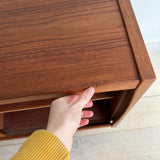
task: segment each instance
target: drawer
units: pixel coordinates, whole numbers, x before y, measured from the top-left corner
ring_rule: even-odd
[[[18,136],[28,135],[36,129],[46,127],[47,119],[50,105],[53,100],[60,97],[73,94],[81,94],[83,90],[91,86],[95,87],[95,94],[93,98],[94,104],[93,110],[95,116],[90,119],[90,124],[82,129],[87,129],[95,127],[110,126],[116,126],[134,105],[142,96],[155,80],[155,76],[148,54],[129,0],[63,0],[63,4],[59,0],[49,1],[33,0],[31,1],[23,0],[23,3],[19,3],[19,0],[0,1],[0,13],[1,15],[0,22],[0,57],[0,139],[11,138]]]
[[[1,118],[0,129],[2,136],[6,135],[8,138],[11,137],[27,135],[31,134],[34,131],[38,129],[45,129],[47,124],[49,114],[50,106],[51,99],[47,100],[41,100],[41,102],[37,101],[30,102],[30,106],[32,106],[32,109],[26,110],[15,111],[2,113],[0,115]],[[126,99],[126,93],[129,98],[133,90],[128,90],[130,91],[120,91],[104,93],[96,93],[93,97],[92,99],[93,103],[93,107],[89,109],[94,112],[94,115],[91,119],[90,117],[90,121],[89,125],[79,128],[82,129],[86,129],[100,127],[107,127],[111,126],[114,120],[123,113],[122,107],[121,105],[125,103]],[[42,105],[37,107],[38,106],[36,105],[41,103]],[[25,103],[21,103],[23,104],[24,107]],[[123,106],[125,111],[125,106]],[[46,103],[42,103],[43,101]],[[28,105],[27,101],[26,105]],[[20,103],[17,104],[20,105]]]
[[[4,133],[8,136],[20,135],[25,134],[29,134],[33,132],[34,130],[39,129],[45,129],[48,120],[49,112],[50,108],[48,107],[46,108],[35,109],[23,111],[19,111],[7,113],[5,113],[3,117],[4,117],[3,122],[3,126],[1,130]],[[94,113],[94,117],[90,119],[90,123],[89,126],[93,126],[96,127],[96,125],[101,125],[105,124],[105,125],[109,124],[109,104],[108,100],[101,100],[93,102],[95,103],[91,110],[93,110]]]
[[[53,100],[49,99],[45,100],[30,102],[30,106],[32,106],[32,109],[28,110],[15,111],[3,113],[1,113],[1,123],[0,128],[2,133],[6,134],[8,137],[17,135],[28,134],[32,133],[34,130],[39,129],[45,129],[48,119],[51,101]],[[108,92],[110,93],[97,93],[93,96],[92,100],[94,103],[93,107],[91,109],[94,113],[94,117],[90,119],[90,124],[86,127],[95,127],[98,125],[109,125],[109,118],[110,100],[114,99],[117,93],[113,92]],[[23,107],[26,106],[22,102]],[[28,102],[25,104],[28,105]],[[40,104],[42,105],[40,107],[39,103]],[[38,107],[37,109],[37,105],[38,103]],[[17,104],[20,105],[20,103]]]

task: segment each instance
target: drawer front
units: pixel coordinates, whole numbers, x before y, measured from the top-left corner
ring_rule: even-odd
[[[37,129],[45,129],[47,124],[49,113],[50,108],[48,107],[44,108],[42,108],[29,110],[12,112],[3,114],[3,127],[1,127],[1,131],[10,137],[10,136],[14,136],[26,134],[30,134],[31,133]],[[109,125],[109,100],[96,100],[98,101],[94,101],[94,105],[93,106],[90,110],[92,110],[94,113],[94,117],[90,118],[90,122],[87,128],[90,127],[94,126],[95,127],[98,125]]]

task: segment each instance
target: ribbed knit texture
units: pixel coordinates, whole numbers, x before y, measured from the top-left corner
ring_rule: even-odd
[[[36,131],[26,140],[17,153],[11,160],[68,160],[70,159],[70,155],[69,152],[62,142],[54,135],[51,133],[45,130],[39,130],[37,131]]]

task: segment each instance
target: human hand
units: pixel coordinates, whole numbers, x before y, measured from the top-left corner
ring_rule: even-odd
[[[93,116],[93,112],[91,111],[82,111],[83,108],[88,108],[93,106],[93,102],[91,100],[92,96],[93,96],[95,91],[93,87],[91,87],[87,89],[80,95],[74,95],[62,97],[57,99],[52,102],[50,112],[47,128],[47,130],[55,135],[61,140],[68,150],[70,153],[71,147],[72,149],[73,136],[76,131],[79,127],[87,125],[89,122],[90,121],[86,118],[89,118]]]

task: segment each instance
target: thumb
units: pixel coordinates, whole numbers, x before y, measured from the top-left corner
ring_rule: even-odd
[[[90,87],[84,91],[79,97],[76,102],[77,105],[82,107],[83,108],[90,100],[94,94],[95,93],[95,89],[92,87]]]

